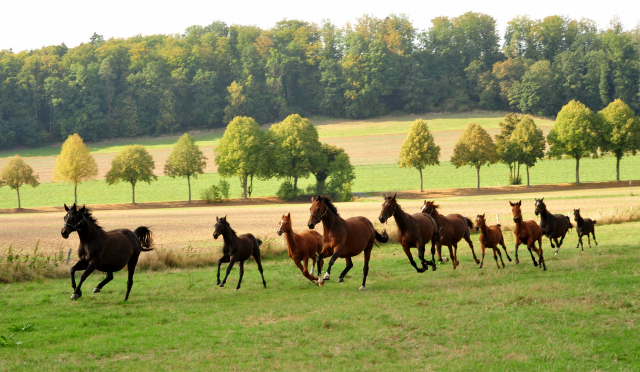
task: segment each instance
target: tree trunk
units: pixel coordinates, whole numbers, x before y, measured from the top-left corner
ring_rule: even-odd
[[[247,176],[243,176],[242,180],[243,190],[243,199],[247,199]]]
[[[188,183],[189,197],[189,201],[187,202],[191,203],[191,194],[190,181],[190,177],[191,176],[187,175]]]
[[[580,157],[576,157],[576,184],[579,185],[580,185],[579,176],[579,165]]]
[[[21,207],[20,198],[19,187],[16,187],[17,194],[18,198],[18,208],[20,211]]]
[[[422,194],[423,190],[423,179],[422,170],[423,169],[419,168],[420,176],[420,191]]]
[[[74,185],[74,204],[78,205],[77,204],[77,182],[75,182]]]
[[[132,205],[133,205],[137,204],[135,202],[135,182],[131,182],[132,188]]]
[[[526,167],[527,175],[527,187],[530,187],[529,171],[529,167],[528,164],[526,165],[527,169]]]
[[[298,178],[297,174],[295,175],[294,176],[294,192],[297,192],[297,186]]]
[[[477,171],[477,190],[480,190],[480,174],[479,176],[480,167],[476,167]]]
[[[617,181],[620,182],[620,164],[621,156],[619,156],[616,154],[617,163],[616,164],[616,169]]]

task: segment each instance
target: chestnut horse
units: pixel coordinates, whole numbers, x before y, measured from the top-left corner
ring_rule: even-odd
[[[582,218],[580,214],[580,209],[574,209],[574,217],[576,224],[576,229],[579,238],[578,245],[575,247],[582,246],[582,252],[584,252],[582,238],[585,234],[588,238],[589,248],[591,248],[590,239],[589,234],[592,234],[594,238],[594,242],[598,245],[595,235],[595,225],[597,222],[596,220],[592,220],[588,218]]]
[[[298,234],[293,232],[290,212],[287,216],[283,215],[277,232],[280,237],[283,233],[288,246],[288,254],[305,277],[316,284],[318,278],[314,276],[315,261],[317,256],[322,250],[323,244],[321,235],[317,232],[313,230],[308,230]],[[308,260],[311,259],[312,265],[311,273],[308,272]],[[320,261],[318,268],[318,273],[321,272],[323,261]]]
[[[482,215],[477,215],[475,223],[476,231],[480,230],[480,235],[479,239],[482,251],[482,256],[479,268],[482,268],[485,255],[485,248],[493,248],[493,254],[498,270],[500,267],[497,258],[499,254],[503,269],[505,266],[498,244],[501,245],[510,263],[512,260],[508,254],[501,229],[501,225],[499,224],[492,226],[487,226],[485,218],[485,214]]]
[[[216,217],[215,229],[213,235],[216,240],[221,234],[224,240],[223,251],[223,256],[218,262],[217,285],[223,288],[235,262],[239,262],[240,268],[240,273],[237,286],[236,291],[240,288],[244,272],[244,261],[253,256],[256,262],[261,275],[264,288],[266,288],[266,283],[264,279],[263,270],[261,263],[259,247],[263,241],[255,238],[252,234],[245,234],[238,236],[235,231],[231,228],[225,217],[220,218]],[[220,267],[222,262],[229,262],[223,282],[220,281]]]
[[[330,272],[333,265],[338,258],[345,258],[346,267],[339,277],[338,283],[343,282],[345,276],[353,266],[351,258],[364,252],[363,282],[359,290],[364,290],[368,273],[370,256],[375,241],[386,243],[389,238],[385,231],[382,235],[375,230],[371,221],[364,217],[352,217],[345,220],[339,216],[336,208],[328,197],[312,197],[312,204],[310,208],[310,218],[307,225],[312,230],[318,223],[323,222],[323,251],[315,258],[319,266],[321,261],[325,257],[331,256],[327,268],[325,276],[318,278],[318,285],[322,287],[324,280],[330,280]]]
[[[397,203],[396,196],[390,197],[383,195],[385,201],[382,205],[382,210],[379,216],[379,221],[384,224],[389,218],[394,217],[398,228],[398,236],[400,243],[412,266],[420,273],[428,270],[428,265],[431,265],[433,271],[436,271],[435,258],[435,246],[437,239],[437,230],[435,221],[428,215],[421,213],[410,215],[403,211],[400,205]],[[413,247],[417,248],[422,268],[418,268],[409,249]],[[425,251],[425,245],[430,241],[431,243],[431,251],[432,261],[427,261],[424,259]]]
[[[96,269],[106,273],[106,279],[99,283],[93,292],[98,293],[109,282],[114,278],[113,274],[127,266],[128,270],[128,277],[125,301],[127,301],[133,282],[133,275],[141,252],[152,250],[153,242],[150,229],[142,225],[133,231],[122,229],[105,231],[99,225],[89,209],[84,206],[78,209],[75,203],[70,207],[64,206],[67,213],[64,219],[65,223],[61,232],[62,238],[67,239],[71,232],[77,231],[80,241],[78,252],[79,260],[70,270],[72,287],[74,291],[70,299],[76,300],[82,296],[81,286],[89,275]],[[84,270],[78,285],[76,287],[75,274],[79,270]]]
[[[517,265],[519,263],[518,254],[518,248],[520,244],[526,244],[532,258],[534,266],[539,267],[543,267],[546,271],[546,265],[543,256],[543,252],[541,244],[542,240],[542,231],[539,225],[534,220],[523,221],[521,210],[521,200],[517,203],[513,203],[509,202],[512,207],[513,219],[515,223],[514,233],[516,237],[515,256],[515,261]],[[532,250],[536,252],[539,257],[540,264],[539,266],[535,259]],[[539,248],[535,248],[535,242],[538,241]]]
[[[480,263],[476,256],[470,236],[470,230],[473,226],[473,222],[469,219],[459,214],[450,214],[446,216],[439,214],[438,210],[439,206],[434,204],[434,201],[426,201],[425,199],[421,212],[431,216],[436,222],[439,228],[438,235],[437,250],[440,262],[442,261],[441,250],[442,245],[448,246],[452,261],[454,271],[459,264],[457,257],[457,244],[463,238],[469,245],[476,263]]]
[[[566,234],[570,228],[574,228],[570,221],[569,217],[561,214],[552,214],[548,211],[542,197],[542,199],[535,199],[535,214],[541,216],[540,226],[543,235],[548,237],[552,248],[555,248],[555,254],[557,255],[560,247],[562,244]],[[554,247],[553,240],[556,243]],[[559,237],[562,239],[558,242]]]

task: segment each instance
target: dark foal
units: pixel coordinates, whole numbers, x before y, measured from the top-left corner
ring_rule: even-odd
[[[226,283],[228,277],[235,263],[239,261],[240,269],[240,273],[236,290],[240,288],[244,272],[244,261],[253,256],[256,262],[261,275],[264,288],[266,288],[266,284],[263,274],[263,269],[261,264],[259,247],[262,242],[251,234],[245,234],[238,236],[228,223],[226,217],[220,218],[216,217],[215,229],[213,235],[216,240],[221,234],[224,240],[223,251],[223,257],[218,261],[217,280],[218,286],[223,287]],[[229,263],[224,280],[220,282],[220,267],[223,262]]]
[[[128,300],[129,294],[133,284],[133,275],[141,252],[152,250],[153,241],[150,230],[144,226],[140,226],[133,232],[127,229],[119,229],[106,232],[99,225],[89,209],[84,206],[78,209],[74,203],[70,208],[64,205],[67,214],[64,218],[65,222],[61,232],[62,238],[67,239],[71,232],[77,231],[80,241],[78,252],[79,260],[70,270],[72,287],[74,291],[71,298],[75,300],[82,296],[81,286],[86,279],[96,269],[106,273],[106,279],[99,283],[93,292],[98,294],[104,286],[114,278],[113,273],[122,269],[127,265],[128,269],[128,277],[125,301]],[[75,276],[75,271],[85,270],[78,285],[76,287]]]
[[[565,236],[569,229],[573,227],[568,216],[565,216],[561,214],[552,214],[548,211],[542,197],[542,199],[535,199],[535,214],[541,217],[540,227],[543,235],[548,237],[552,248],[555,248],[555,254],[557,255],[565,237]],[[560,238],[560,242],[558,242],[558,238]],[[553,245],[555,240],[555,246]]]
[[[498,244],[501,245],[509,261],[512,261],[508,254],[501,229],[501,225],[499,224],[492,226],[487,226],[485,218],[485,214],[482,215],[477,215],[475,226],[476,231],[480,230],[480,235],[479,239],[482,251],[482,258],[479,267],[482,269],[485,255],[485,250],[487,247],[493,249],[493,255],[499,270],[500,267],[497,258],[499,254],[503,269],[505,266]]]
[[[584,252],[582,237],[586,235],[588,239],[589,247],[591,249],[590,238],[589,234],[592,234],[597,247],[598,244],[596,240],[595,233],[595,225],[597,222],[596,220],[592,220],[588,218],[582,218],[580,214],[580,209],[574,209],[574,217],[576,224],[576,230],[578,234],[579,240],[576,249],[579,245],[583,250],[580,252]]]
[[[287,216],[283,215],[277,232],[280,237],[283,233],[288,247],[288,254],[305,277],[316,284],[318,279],[314,274],[314,270],[317,256],[321,253],[323,246],[322,236],[314,230],[306,230],[299,234],[295,233],[292,228],[292,223],[290,213]],[[308,260],[311,259],[312,267],[311,273],[308,272]],[[318,274],[322,269],[323,261],[321,260],[318,267]]]
[[[396,196],[390,197],[383,195],[385,201],[382,205],[382,210],[379,216],[379,221],[384,224],[389,218],[394,217],[398,228],[398,238],[411,265],[420,273],[428,270],[430,264],[434,272],[436,270],[435,259],[435,246],[437,239],[437,231],[435,221],[429,216],[423,213],[418,213],[410,215],[403,211],[400,205],[397,203]],[[414,247],[418,249],[418,254],[422,267],[418,268],[411,253],[410,249]],[[428,261],[424,259],[425,251],[425,245],[431,241],[431,252],[432,260]]]
[[[546,271],[546,265],[543,256],[543,251],[541,246],[542,238],[542,232],[540,227],[534,220],[523,221],[521,209],[521,200],[517,203],[513,203],[509,202],[512,208],[513,218],[515,224],[514,235],[516,236],[515,259],[516,264],[519,264],[518,253],[518,247],[522,244],[526,244],[531,256],[534,266],[541,267]],[[540,263],[536,262],[532,251],[534,251],[538,254]],[[537,240],[539,248],[534,247]]]

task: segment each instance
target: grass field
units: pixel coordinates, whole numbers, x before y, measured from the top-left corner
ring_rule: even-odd
[[[599,246],[582,254],[572,247],[576,239],[573,232],[559,256],[553,256],[546,241],[547,273],[533,267],[526,251],[520,250],[521,264],[508,263],[505,270],[497,270],[490,254],[484,268],[479,271],[464,244],[459,251],[461,266],[454,272],[449,264],[439,266],[437,272],[414,273],[398,245],[386,244],[374,249],[366,292],[359,291],[362,263],[359,258],[343,284],[329,282],[321,289],[304,279],[286,255],[268,259],[265,263],[266,290],[261,288],[256,265],[248,263],[241,290],[233,292],[239,272],[235,268],[225,288],[216,288],[214,268],[137,273],[129,302],[124,303],[125,277],[121,272],[99,295],[89,291],[102,278],[98,273],[91,276],[79,301],[69,301],[71,290],[68,279],[0,285],[0,334],[8,336],[7,326],[33,324],[31,332],[18,331],[14,339],[23,343],[0,348],[0,370],[119,370],[123,371],[158,370],[361,370],[542,371],[634,371],[640,369],[640,345],[637,341],[640,286],[638,280],[640,222],[598,227]],[[334,278],[344,268],[342,259],[334,267]],[[512,239],[507,244],[513,257]]]

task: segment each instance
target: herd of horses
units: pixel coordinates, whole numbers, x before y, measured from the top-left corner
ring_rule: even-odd
[[[443,245],[448,248],[453,270],[460,264],[457,258],[457,245],[463,238],[467,243],[479,268],[483,267],[486,249],[491,248],[498,268],[505,266],[499,246],[510,261],[500,224],[490,226],[486,224],[485,214],[477,215],[475,222],[460,214],[439,214],[439,206],[432,201],[425,201],[419,213],[406,213],[397,202],[396,195],[390,196],[383,195],[384,201],[378,220],[384,224],[393,216],[398,229],[397,237],[410,263],[418,273],[436,269],[436,251],[440,263],[448,260],[440,254]],[[332,267],[338,258],[345,258],[346,266],[336,281],[343,282],[346,275],[353,266],[352,258],[364,252],[364,263],[361,290],[365,289],[373,244],[388,242],[389,237],[385,231],[379,233],[368,218],[360,216],[343,219],[329,198],[320,195],[311,199],[310,215],[307,225],[310,229],[299,234],[292,230],[291,214],[283,215],[277,232],[286,241],[289,256],[307,279],[320,286],[330,279]],[[64,224],[61,234],[65,239],[76,230],[80,239],[78,251],[79,260],[70,270],[73,293],[70,299],[79,299],[82,295],[81,286],[95,269],[106,273],[106,277],[92,292],[99,292],[113,277],[113,273],[127,266],[128,274],[126,301],[132,288],[135,268],[141,252],[153,250],[152,236],[149,227],[141,226],[133,231],[122,229],[107,231],[100,227],[88,207],[65,206]],[[542,237],[546,235],[557,255],[569,229],[574,228],[568,216],[549,213],[543,199],[535,199],[535,214],[540,216],[540,224],[533,220],[523,221],[521,208],[523,202],[510,203],[515,224],[515,262],[519,264],[518,249],[520,245],[525,244],[535,266],[547,270],[542,248]],[[239,263],[240,273],[236,289],[240,288],[244,271],[244,261],[253,256],[266,288],[260,254],[261,240],[250,234],[237,235],[225,217],[216,218],[213,237],[222,236],[224,242],[222,251],[223,256],[217,263],[217,285],[223,288],[235,263]],[[580,217],[580,209],[574,209],[574,218],[578,235],[578,245],[584,253],[582,238],[586,234],[590,248],[590,234],[596,242],[594,227],[597,221]],[[481,260],[477,258],[470,235],[472,228],[480,232]],[[222,263],[228,263],[224,280],[220,281],[220,270]],[[410,248],[417,248],[420,267],[415,261]],[[75,271],[85,270],[76,286]],[[425,259],[426,245],[430,243],[430,260]],[[325,257],[329,259],[325,274],[321,275]],[[313,229],[321,222],[323,227],[322,235]],[[307,269],[311,259],[311,272]],[[318,276],[313,275],[317,267]]]

